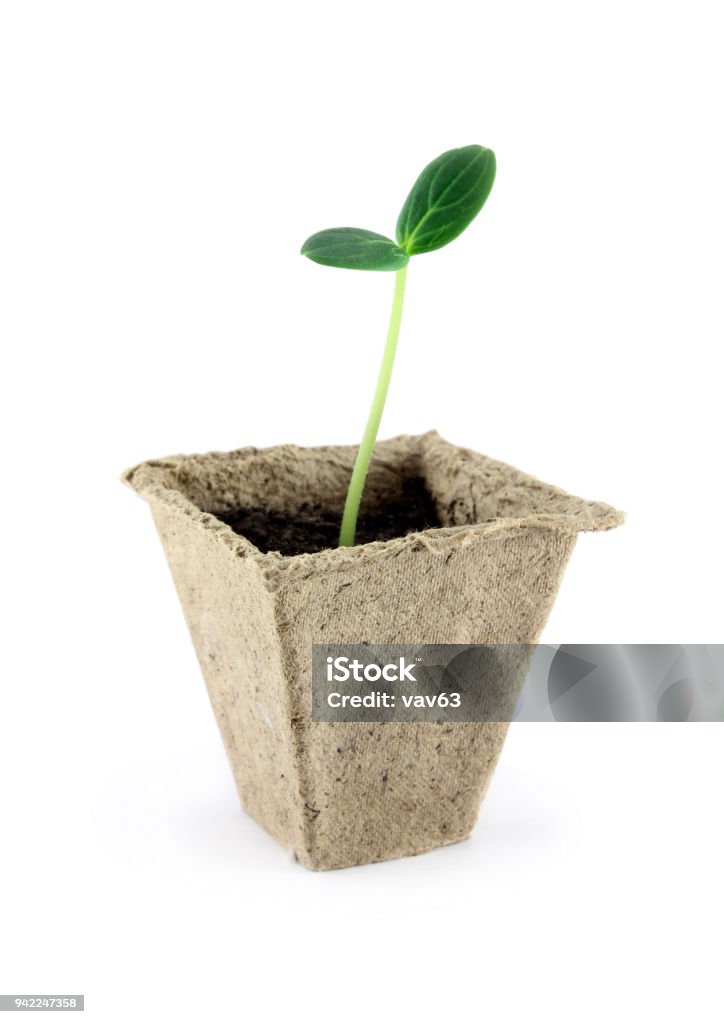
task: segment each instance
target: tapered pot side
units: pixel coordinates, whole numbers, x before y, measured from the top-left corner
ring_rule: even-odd
[[[507,723],[325,723],[312,721],[312,644],[317,643],[407,643],[492,644],[537,642],[579,532],[613,528],[623,515],[605,504],[578,499],[492,459],[452,445],[434,433],[400,437],[377,444],[364,495],[361,513],[403,500],[406,481],[423,480],[442,526],[389,540],[296,555],[262,551],[218,518],[243,507],[304,516],[313,505],[340,516],[356,452],[355,447],[278,447],[166,458],[144,463],[124,473],[124,480],[149,502],[169,562],[244,808],[304,865],[317,869],[344,867],[416,854],[465,838],[471,831],[506,735]]]

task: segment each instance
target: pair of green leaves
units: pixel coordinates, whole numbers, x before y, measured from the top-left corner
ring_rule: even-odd
[[[447,151],[427,165],[416,181],[403,206],[396,225],[396,241],[368,230],[344,227],[317,232],[305,241],[300,252],[318,264],[350,269],[386,271],[396,271],[408,264],[410,256],[433,251],[446,245],[460,235],[481,210],[492,188],[495,176],[496,163],[493,150],[474,145]]]

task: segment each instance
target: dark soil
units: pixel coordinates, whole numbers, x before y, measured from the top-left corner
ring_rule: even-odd
[[[277,551],[284,555],[311,553],[338,546],[340,516],[311,505],[294,516],[261,508],[248,508],[213,514],[239,534],[244,536],[263,552]],[[404,498],[362,515],[358,521],[355,542],[360,544],[391,539],[442,525],[437,517],[432,500],[421,479],[410,479],[404,483]]]

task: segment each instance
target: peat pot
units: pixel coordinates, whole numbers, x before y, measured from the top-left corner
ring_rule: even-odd
[[[506,736],[507,722],[443,723],[361,723],[312,721],[312,645],[316,643],[533,644],[539,638],[579,531],[609,530],[624,517],[608,505],[576,498],[498,461],[452,445],[432,432],[378,442],[367,480],[356,547],[336,548],[336,535],[356,452],[356,447],[277,447],[164,458],[144,463],[124,473],[124,480],[148,502],[166,553],[244,808],[305,866],[315,869],[339,868],[418,854],[469,836]]]

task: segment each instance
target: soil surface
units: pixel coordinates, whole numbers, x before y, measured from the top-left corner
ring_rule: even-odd
[[[215,516],[227,524],[237,533],[244,536],[263,552],[277,551],[284,555],[311,553],[338,546],[340,517],[313,505],[293,516],[260,508],[247,508],[226,512],[215,512]],[[421,479],[410,479],[403,484],[404,498],[359,517],[355,540],[357,544],[388,540],[442,525],[437,517],[432,500]]]

